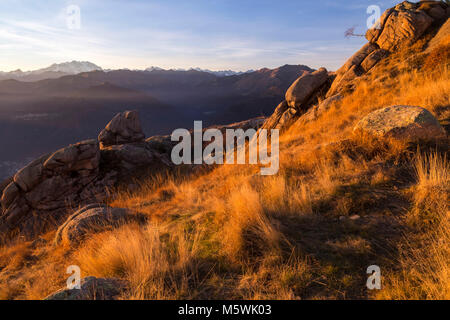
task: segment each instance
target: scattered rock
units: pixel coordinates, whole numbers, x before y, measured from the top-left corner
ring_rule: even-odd
[[[78,243],[87,234],[91,234],[105,230],[105,229],[117,226],[121,223],[131,219],[134,215],[130,213],[127,209],[115,208],[107,207],[101,204],[91,204],[80,209],[73,214],[58,229],[55,238],[55,245],[63,244],[68,245]]]
[[[314,72],[305,74],[297,79],[289,88],[286,93],[286,101],[288,105],[292,108],[299,110],[307,108],[304,105],[309,99],[321,86],[325,84],[329,77],[327,70],[325,68],[321,68]]]
[[[391,106],[377,110],[371,113],[364,118],[355,126],[354,131],[362,131],[366,133],[381,137],[390,137],[398,139],[413,141],[420,140],[429,140],[447,135],[444,129],[439,123],[437,119],[427,110],[423,108],[415,106],[400,106]]]
[[[98,137],[98,141],[100,142],[100,147],[103,148],[109,146],[127,144],[125,143],[139,142],[144,140],[145,136],[142,130],[141,125],[137,111],[127,111],[122,113],[117,114],[100,133]]]
[[[48,296],[43,300],[113,300],[118,298],[121,293],[125,291],[128,285],[126,281],[113,278],[98,278],[92,276],[81,279],[81,289],[62,289]]]

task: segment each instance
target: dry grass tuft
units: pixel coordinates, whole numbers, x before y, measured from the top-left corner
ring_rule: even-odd
[[[402,247],[399,273],[392,272],[387,279],[387,286],[377,297],[387,299],[450,299],[450,217],[448,203],[448,196],[450,189],[450,167],[446,157],[435,153],[423,155],[419,153],[416,159],[417,184],[414,191],[414,207],[411,211],[411,219],[420,230],[424,228],[424,232],[420,232],[405,239],[406,246]]]

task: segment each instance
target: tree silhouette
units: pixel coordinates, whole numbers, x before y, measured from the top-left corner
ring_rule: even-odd
[[[354,26],[350,28],[345,31],[344,34],[346,38],[355,37],[363,37],[366,35],[360,34],[356,34],[355,32],[356,26]]]

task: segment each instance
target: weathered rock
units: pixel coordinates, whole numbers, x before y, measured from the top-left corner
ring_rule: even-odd
[[[65,245],[75,244],[82,240],[87,234],[91,234],[102,231],[106,229],[118,226],[124,222],[132,219],[133,215],[126,209],[107,207],[101,204],[91,204],[80,209],[73,214],[58,229],[55,238],[55,244],[67,244]]]
[[[361,64],[362,69],[365,73],[371,70],[375,65],[389,54],[389,52],[383,49],[377,49],[371,53],[365,58]]]
[[[22,169],[18,171],[14,177],[14,181],[22,190],[26,192],[32,189],[41,179],[43,167],[43,163],[48,155],[46,155],[32,162],[26,166]]]
[[[62,289],[48,296],[43,300],[112,300],[117,299],[123,291],[127,289],[128,283],[123,280],[112,278],[98,278],[92,276],[81,279],[81,289]]]
[[[419,38],[430,26],[435,19],[429,15],[424,11],[420,9],[420,3],[410,3],[406,1],[386,11],[382,16],[377,27],[368,30],[365,37],[372,43],[376,43],[382,49],[389,51],[393,51],[404,45],[410,44]],[[431,8],[427,11],[436,16],[442,14],[440,4],[436,2],[436,4],[430,4]]]
[[[283,114],[280,119],[276,127],[276,129],[281,129],[279,130],[289,127],[297,118],[299,113],[300,112],[293,108],[288,108]]]
[[[426,13],[432,18],[436,21],[442,20],[443,19],[447,17],[447,10],[442,7],[444,6],[438,5],[434,5],[436,6],[432,6],[429,10],[426,10]]]
[[[361,63],[367,59],[371,54],[375,52],[379,49],[377,45],[371,43],[367,43],[351,57],[350,57],[342,67],[336,71],[336,76],[330,88],[327,93],[326,97],[328,98],[335,95],[340,92],[344,88],[352,81],[364,73],[364,69],[361,67]]]
[[[286,93],[286,101],[289,107],[299,110],[307,108],[303,104],[307,102],[312,95],[323,85],[325,84],[329,76],[327,71],[325,68],[321,68],[314,72],[306,74],[298,78],[289,88]]]
[[[342,100],[343,96],[339,94],[330,97],[324,100],[317,105],[311,108],[296,121],[300,121],[304,123],[315,120],[321,115],[325,112],[335,103],[341,100]]]
[[[3,190],[3,194],[0,201],[1,201],[2,207],[5,209],[9,207],[20,193],[20,190],[16,184],[17,183],[12,182]]]
[[[380,18],[375,24],[375,25],[366,32],[366,39],[371,43],[376,43],[377,40],[379,36],[382,32],[387,19],[388,19],[390,15],[395,9],[393,8],[389,8],[384,12]]]
[[[354,80],[364,74],[364,71],[360,65],[353,65],[348,71],[341,75],[336,77],[332,84],[332,85],[327,93],[326,98],[328,98],[337,94],[341,93],[344,89],[348,88],[352,88],[353,84],[354,84]]]
[[[101,148],[114,145],[118,145],[135,142],[139,142],[144,140],[145,136],[142,130],[141,125],[137,111],[127,111],[122,113],[117,114],[100,133],[98,137],[98,140],[100,143]]]
[[[450,19],[446,19],[448,20],[439,28],[439,30],[435,36],[431,39],[429,43],[426,51],[429,52],[438,47],[441,45],[444,45],[450,43],[449,39],[450,31]]]
[[[358,66],[372,53],[377,50],[378,50],[378,46],[374,44],[370,43],[367,43],[352,56],[346,62],[336,73],[338,77],[343,75],[354,66]]]
[[[394,11],[389,17],[384,27],[383,31],[377,39],[377,44],[383,49],[390,51],[398,49],[401,45],[410,44],[419,38],[427,29],[432,23],[433,19],[424,12],[420,11],[416,12],[406,11],[408,12],[400,12]]]
[[[444,129],[439,123],[437,119],[427,110],[423,108],[415,106],[406,106],[398,105],[384,108],[374,111],[361,120],[354,128],[354,132],[362,132],[376,136],[383,137],[391,137],[397,139],[412,141],[423,140],[431,140],[447,135]]]
[[[21,234],[28,238],[40,233],[63,218],[68,208],[86,203],[105,199],[107,194],[106,189],[110,185],[104,185],[104,182],[111,183],[99,174],[100,150],[96,140],[87,140],[61,149],[51,154],[43,156],[16,173],[12,182],[4,189],[0,200],[3,213],[0,218],[0,230],[6,233],[12,232]]]
[[[277,106],[272,115],[268,118],[267,118],[262,127],[262,129],[268,129],[268,130],[276,128],[282,116],[287,110],[289,107],[288,102],[284,101]]]

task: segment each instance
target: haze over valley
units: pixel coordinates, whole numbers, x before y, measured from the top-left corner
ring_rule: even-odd
[[[255,117],[268,115],[273,111],[273,107],[283,98],[284,93],[293,81],[306,72],[313,71],[309,67],[301,65],[287,65],[274,69],[261,69],[256,71],[242,72],[224,71],[216,73],[212,71],[186,70],[166,70],[154,67],[144,70],[104,70],[93,63],[72,61],[67,63],[57,64],[37,71],[4,73],[0,76],[13,78],[0,80],[0,149],[9,151],[0,153],[0,178],[5,178],[34,158],[74,142],[96,137],[100,128],[104,127],[115,114],[127,110],[139,110],[144,132],[149,136],[160,134],[169,134],[175,128],[191,128],[194,120],[203,120],[205,125],[224,124],[245,120]]]

